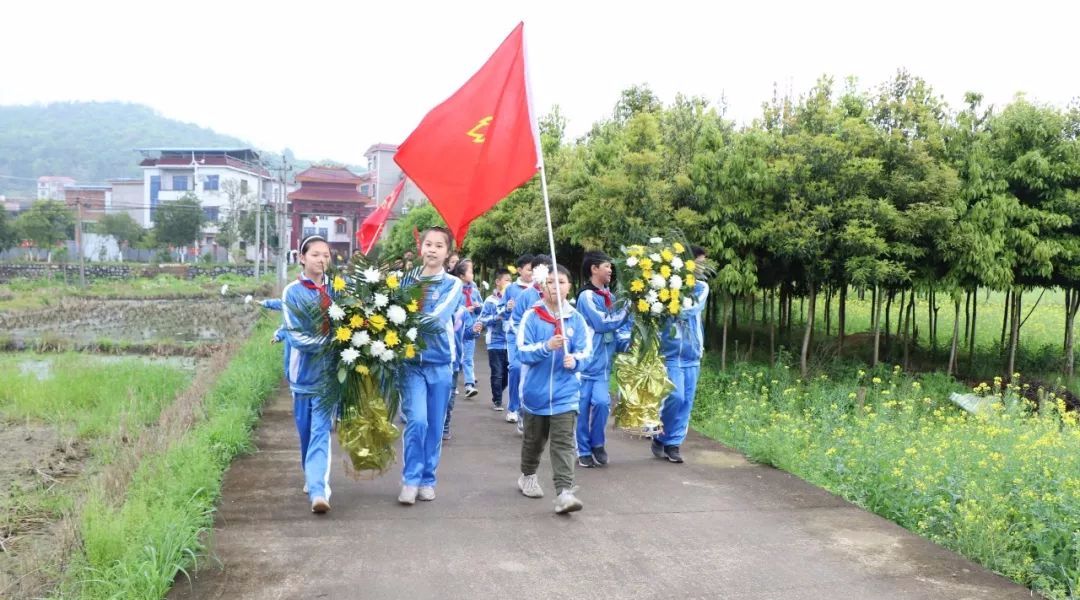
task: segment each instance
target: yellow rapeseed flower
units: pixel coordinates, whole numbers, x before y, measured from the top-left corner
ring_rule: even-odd
[[[637,308],[639,312],[644,313],[648,312],[650,307],[648,302],[643,299],[639,299],[637,303]]]
[[[640,292],[644,291],[645,287],[645,283],[640,279],[636,279],[631,282],[630,287],[630,292]]]
[[[661,253],[661,256],[664,262],[671,262],[674,257],[674,255],[670,249],[664,248]]]
[[[344,279],[340,275],[335,275],[332,283],[332,287],[334,291],[341,291],[345,289],[346,283]]]
[[[385,327],[387,322],[385,316],[376,314],[368,318],[368,322],[372,329],[376,331],[382,331]]]
[[[660,267],[660,274],[666,279],[670,278],[671,274],[671,269],[669,265],[665,264]]]
[[[395,331],[391,330],[386,333],[384,337],[384,341],[387,346],[388,347],[392,348],[396,346],[400,343],[400,339]]]
[[[359,315],[353,315],[350,319],[349,323],[349,327],[356,329],[362,327],[364,323],[364,319]]]
[[[685,250],[685,248],[681,243],[677,242],[676,241],[673,245],[675,252],[682,254]]]
[[[406,307],[409,313],[414,313],[419,310],[419,306],[417,301],[413,299]]]
[[[343,326],[338,328],[335,333],[335,341],[346,342],[350,340],[352,336],[352,330],[348,327]]]
[[[392,273],[386,276],[386,282],[387,286],[391,289],[397,289],[400,285],[400,281],[395,273]]]
[[[404,355],[406,359],[410,359],[415,357],[416,353],[416,348],[414,344],[406,344]]]

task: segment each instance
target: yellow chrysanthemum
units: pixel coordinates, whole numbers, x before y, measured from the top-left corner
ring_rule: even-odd
[[[382,331],[385,327],[387,322],[385,316],[376,314],[368,318],[368,322],[371,328],[376,331]]]
[[[644,248],[639,245],[633,245],[628,250],[628,254],[631,256],[642,256],[644,253]]]
[[[643,299],[639,299],[637,303],[637,308],[639,312],[644,313],[648,312],[650,307],[648,302]]]
[[[677,242],[676,241],[673,245],[675,252],[676,252],[680,254],[684,252],[685,252],[685,248],[681,243]]]
[[[400,286],[400,282],[396,274],[392,273],[386,276],[386,281],[387,286],[391,289],[396,289]]]
[[[642,272],[642,277],[645,279],[649,279],[653,276],[653,271],[650,269],[644,269]]]
[[[416,348],[414,344],[406,344],[404,355],[406,359],[410,359],[415,357],[416,353]]]
[[[414,313],[419,310],[419,306],[417,301],[413,299],[406,307],[409,313]]]
[[[515,265],[509,265],[508,264],[507,269],[512,275],[517,275],[518,271]]]
[[[400,339],[395,331],[391,330],[386,333],[384,337],[384,341],[387,346],[388,347],[392,348],[396,346],[400,343]]]
[[[696,268],[696,264],[694,260],[687,260],[684,264],[685,268],[689,271],[694,271]]]
[[[366,375],[370,373],[370,370],[367,365],[362,364],[358,364],[355,368],[355,372],[362,375]]]
[[[670,299],[673,301],[678,301],[681,295],[681,291],[677,288],[671,288],[670,291]]]
[[[668,309],[669,313],[673,315],[677,315],[680,311],[680,305],[678,301],[672,300],[668,305]]]
[[[339,292],[345,289],[346,285],[345,280],[341,276],[335,275],[333,280],[332,285],[333,290]]]
[[[664,248],[661,253],[661,256],[664,262],[671,262],[674,257],[673,253],[669,248]]]
[[[353,315],[350,319],[349,323],[349,327],[356,329],[362,327],[364,323],[364,319],[359,315]]]
[[[648,258],[642,258],[639,262],[641,269],[647,271],[652,269],[653,265],[653,261]]]
[[[696,278],[692,275],[687,275],[687,276],[684,281],[685,285],[689,287],[690,287],[694,286],[696,282]]]
[[[645,283],[640,279],[636,279],[631,282],[630,287],[630,292],[640,292],[644,291],[645,287]]]
[[[668,302],[671,298],[671,293],[669,289],[666,288],[659,291],[659,297],[662,302]]]
[[[667,280],[671,275],[671,269],[669,265],[665,264],[660,267],[660,274]]]
[[[352,336],[352,330],[348,327],[338,327],[335,333],[335,341],[346,342],[350,340]]]

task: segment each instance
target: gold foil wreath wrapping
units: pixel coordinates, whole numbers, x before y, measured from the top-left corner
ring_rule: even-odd
[[[673,383],[669,380],[664,362],[658,353],[656,344],[644,357],[640,345],[636,344],[630,353],[617,355],[614,366],[619,396],[619,400],[613,412],[615,427],[635,435],[650,436],[659,431],[660,423],[659,412],[661,403],[674,389]]]
[[[363,376],[357,390],[359,397],[345,402],[342,417],[338,427],[339,442],[346,454],[345,461],[345,469],[347,474],[354,479],[372,479],[384,473],[395,461],[394,443],[400,438],[401,432],[393,423],[390,407],[396,406],[396,402],[388,402],[383,398],[371,375]]]

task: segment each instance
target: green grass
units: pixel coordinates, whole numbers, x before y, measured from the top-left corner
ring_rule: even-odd
[[[64,428],[71,427],[80,438],[97,438],[113,433],[122,422],[127,428],[136,430],[156,420],[162,408],[191,381],[192,372],[168,364],[147,362],[138,358],[104,361],[94,357],[72,353],[47,356],[31,354],[0,355],[0,377],[5,383],[0,389],[0,415],[9,420],[30,420],[46,422]],[[49,376],[42,381],[33,373],[21,373],[20,365],[29,361],[49,361]]]
[[[277,388],[281,377],[280,347],[265,343],[275,326],[273,319],[264,319],[205,397],[202,409],[203,418],[184,437],[141,462],[121,504],[112,504],[104,496],[91,494],[82,522],[83,549],[61,590],[63,596],[86,598],[163,598],[178,573],[185,573],[203,553],[203,535],[212,525],[214,507],[220,494],[223,473],[236,455],[251,449],[251,433],[264,400]]]
[[[1080,431],[1076,413],[1067,413],[1053,398],[1033,414],[1023,401],[1016,400],[1016,390],[990,386],[982,392],[996,397],[996,411],[975,417],[956,408],[948,399],[950,391],[969,391],[941,373],[915,378],[887,368],[861,375],[854,367],[807,381],[797,379],[797,370],[743,364],[724,374],[712,364],[704,369],[694,416],[696,429],[746,453],[750,458],[784,469],[969,557],[1053,599],[1080,598]],[[860,387],[866,390],[862,406],[858,399]]]

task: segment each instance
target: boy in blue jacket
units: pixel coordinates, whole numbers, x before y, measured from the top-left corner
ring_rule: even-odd
[[[326,240],[318,236],[311,236],[301,244],[299,259],[303,269],[297,280],[285,286],[281,300],[284,324],[280,330],[286,343],[285,368],[294,402],[294,416],[300,439],[300,449],[305,476],[305,489],[308,493],[313,513],[322,514],[330,510],[329,500],[331,493],[329,482],[331,447],[331,427],[334,411],[323,406],[321,393],[325,390],[330,367],[331,355],[324,350],[328,342],[331,325],[328,310],[333,303],[326,271],[330,263],[330,248]]]
[[[587,252],[582,263],[582,275],[585,280],[584,288],[579,294],[576,310],[584,317],[592,332],[592,353],[581,375],[582,383],[577,429],[577,445],[578,465],[585,468],[602,467],[608,463],[608,457],[605,447],[605,430],[610,410],[609,382],[618,344],[617,335],[626,322],[628,313],[626,306],[618,307],[615,297],[609,288],[613,272],[611,258],[601,252]]]
[[[507,317],[507,304],[505,298],[505,291],[511,283],[511,274],[505,267],[495,270],[494,291],[485,301],[479,317],[473,328],[473,335],[484,333],[489,365],[493,410],[503,411],[502,396],[508,384]]]
[[[544,447],[550,438],[550,459],[552,463],[556,493],[555,512],[561,514],[581,510],[583,503],[574,495],[575,419],[579,406],[580,386],[579,375],[584,369],[592,349],[592,335],[583,317],[565,300],[570,292],[569,271],[560,266],[557,272],[543,277],[545,297],[524,313],[518,329],[516,342],[522,366],[522,403],[524,431],[521,454],[521,474],[518,480],[518,488],[526,497],[539,498],[544,495],[536,474]],[[560,307],[557,298],[564,299]]]
[[[668,320],[661,330],[660,351],[664,359],[668,375],[675,387],[668,397],[663,400],[660,410],[662,433],[653,437],[651,449],[655,458],[664,458],[673,463],[683,463],[680,448],[688,432],[689,422],[696,391],[704,345],[702,315],[708,299],[709,287],[704,281],[704,271],[703,266],[706,256],[702,248],[695,246],[691,249],[698,267],[697,278],[693,291],[696,303],[691,308],[685,308],[675,317]]]
[[[526,311],[532,308],[542,299],[542,282],[533,277],[533,284],[517,293],[513,299],[515,303],[510,314],[511,327],[516,333]],[[537,267],[542,267],[546,272],[550,273],[552,262],[551,258],[541,253],[532,257],[532,268],[534,272]],[[515,409],[512,405],[506,419],[517,423],[517,430],[519,434],[523,434],[523,424]],[[514,358],[511,357],[510,369],[511,373],[511,386],[514,387]],[[520,388],[523,384],[523,377],[519,374],[517,381],[518,397],[522,395]],[[514,403],[514,398],[511,394],[511,405]],[[513,412],[513,419],[510,418]]]
[[[504,294],[508,313],[508,317],[506,333],[511,343],[508,344],[508,405],[505,420],[511,423],[519,422],[520,396],[520,381],[521,363],[517,356],[516,339],[516,322],[512,319],[513,310],[520,304],[519,297],[527,291],[533,288],[532,269],[534,257],[528,254],[524,254],[519,257],[516,262],[518,277],[506,290]],[[530,303],[523,308],[531,308]]]
[[[475,337],[472,332],[473,327],[483,306],[482,300],[473,278],[473,264],[470,258],[460,260],[450,274],[462,281],[462,303],[454,316],[454,328],[457,352],[453,362],[453,374],[452,391],[449,397],[443,431],[443,441],[451,440],[451,421],[455,403],[456,390],[459,373],[464,372],[465,382],[465,398],[470,399],[476,396],[474,361],[475,349]]]

